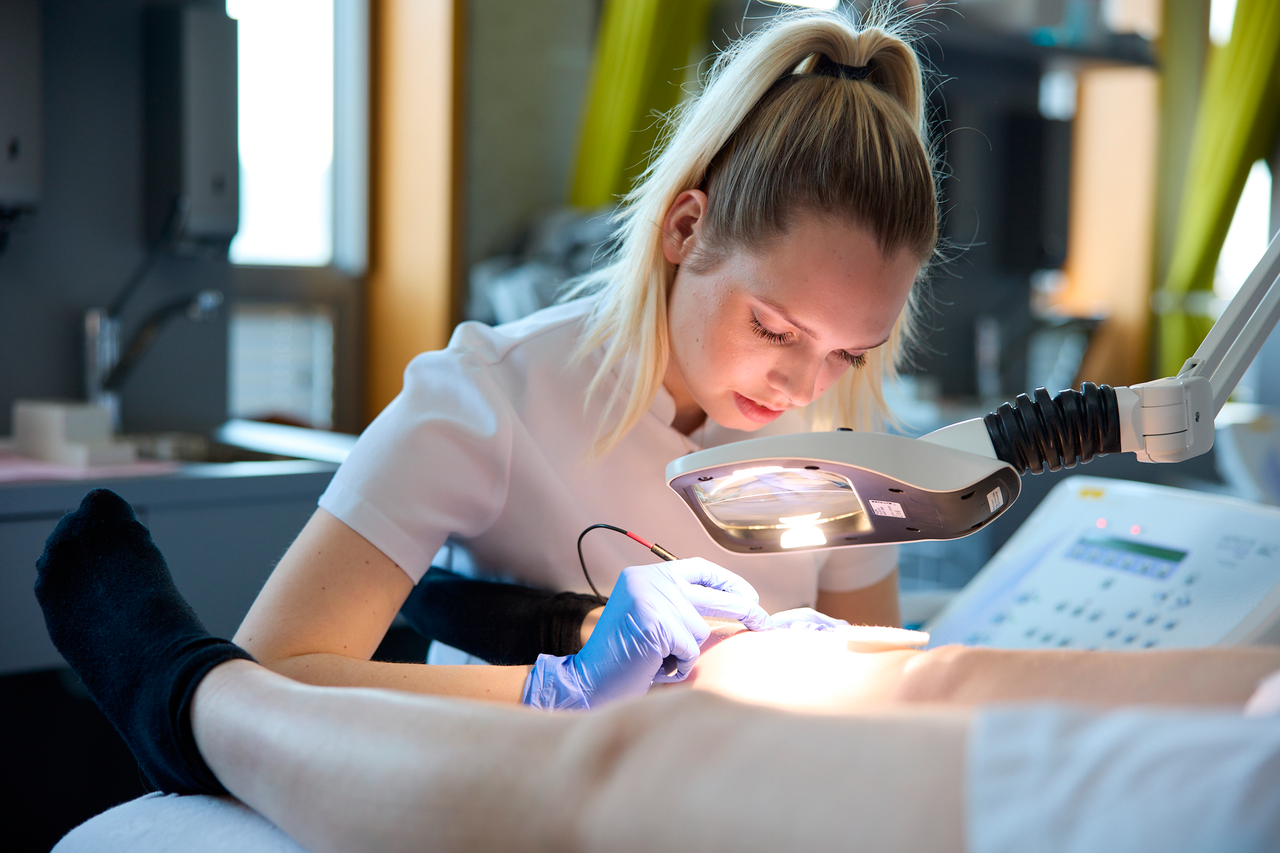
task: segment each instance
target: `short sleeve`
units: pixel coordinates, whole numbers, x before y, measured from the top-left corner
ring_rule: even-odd
[[[320,499],[319,505],[356,531],[401,567],[415,583],[425,574],[434,555],[449,536],[475,537],[493,524],[505,502],[509,478],[513,418],[508,401],[483,358],[456,337],[447,350],[420,355],[406,368],[404,389],[366,429]]]
[[[1253,719],[1227,712],[1132,710],[1109,713],[1049,706],[986,709],[976,717],[970,736],[966,782],[968,849],[974,853],[1010,853],[1033,850],[1045,853],[1094,853],[1103,849],[1135,853],[1177,850],[1273,851],[1280,848],[1280,719]]]
[[[842,592],[863,588],[884,580],[898,565],[898,549],[896,545],[869,545],[829,551],[819,573],[818,584],[819,591]]]

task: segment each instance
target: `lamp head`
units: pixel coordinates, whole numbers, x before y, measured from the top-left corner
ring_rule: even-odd
[[[975,453],[895,435],[841,430],[757,438],[696,452],[674,460],[666,467],[667,484],[685,500],[713,540],[728,552],[763,553],[861,545],[958,538],[973,533],[1004,512],[1020,493],[1020,478],[1010,464]]]

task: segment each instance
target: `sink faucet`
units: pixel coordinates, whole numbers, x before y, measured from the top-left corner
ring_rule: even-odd
[[[222,292],[215,290],[203,290],[191,297],[184,297],[170,302],[153,311],[142,324],[125,347],[121,347],[121,315],[126,304],[147,278],[160,259],[174,248],[183,232],[189,215],[189,199],[179,195],[174,202],[160,238],[148,251],[140,264],[108,307],[88,309],[85,316],[85,367],[86,391],[89,402],[108,410],[113,431],[118,431],[121,425],[120,394],[118,390],[167,322],[182,312],[196,322],[209,319],[223,300]]]
[[[119,313],[104,308],[91,308],[85,314],[86,387],[89,401],[107,409],[114,430],[120,429],[121,417],[119,389],[168,321],[182,313],[197,322],[211,318],[224,298],[219,290],[203,290],[191,297],[184,297],[161,306],[149,315],[125,347],[121,347],[121,329]]]

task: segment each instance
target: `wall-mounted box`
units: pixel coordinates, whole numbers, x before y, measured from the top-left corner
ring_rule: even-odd
[[[33,209],[40,200],[42,177],[42,37],[40,0],[0,0],[0,214],[10,214]]]
[[[207,248],[224,254],[239,225],[239,176],[237,98],[237,23],[216,7],[148,7],[144,17],[145,77],[144,85],[146,182],[145,223],[147,241],[153,245],[163,237],[177,204],[185,202],[186,210],[182,229],[177,241],[179,248]]]

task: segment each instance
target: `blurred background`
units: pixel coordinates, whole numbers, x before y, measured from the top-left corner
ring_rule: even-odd
[[[417,352],[443,347],[458,321],[508,322],[552,302],[562,284],[606,258],[612,231],[609,213],[651,156],[664,113],[697,90],[713,54],[793,4],[736,0],[269,0],[0,0],[0,413],[21,399],[108,399],[139,454],[164,459],[188,437],[229,441],[226,424],[250,421],[356,435],[400,389],[402,369]],[[1279,222],[1280,35],[1262,0],[903,0],[901,7],[927,66],[930,135],[942,160],[945,259],[930,282],[929,346],[890,396],[907,432],[918,433],[975,414],[1042,384],[1053,392],[1085,380],[1125,385],[1176,373],[1258,259]],[[123,750],[57,667],[0,674],[0,713],[10,732],[55,720],[64,736],[13,758],[3,805],[15,850],[45,849],[75,823],[142,790]],[[1030,512],[1057,475],[1025,479],[1026,497],[997,523],[960,543],[923,543],[902,550],[904,589],[960,587]],[[1144,466],[1111,457],[1086,472],[1232,491],[1211,455],[1179,466]],[[1236,395],[1245,404],[1280,406],[1280,341],[1272,339]],[[0,551],[6,521],[54,518],[15,475],[0,496]],[[101,751],[100,779],[59,775],[58,765]],[[106,339],[128,370],[94,369]],[[13,572],[28,572],[36,552],[13,553]],[[333,461],[333,456],[281,451],[276,456]]]

